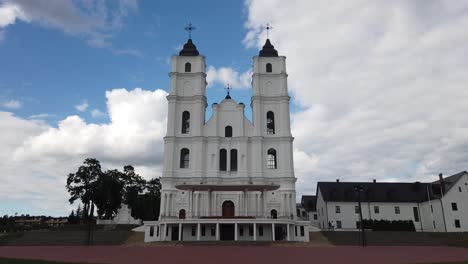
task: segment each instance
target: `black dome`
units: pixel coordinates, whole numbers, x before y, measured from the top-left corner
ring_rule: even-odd
[[[180,56],[198,56],[199,54],[199,53],[195,45],[193,44],[192,39],[188,39],[187,43],[185,44],[184,44],[183,48],[179,53]]]
[[[259,56],[262,57],[278,57],[278,53],[277,50],[274,49],[274,47],[271,43],[269,39],[267,39],[266,42],[263,47],[261,51],[260,49]]]

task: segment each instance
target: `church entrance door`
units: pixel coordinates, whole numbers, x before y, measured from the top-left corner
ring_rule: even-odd
[[[234,240],[234,235],[235,229],[234,224],[220,224],[220,240]]]
[[[229,218],[230,218],[234,217],[235,211],[234,203],[231,201],[224,201],[222,205],[222,217]]]
[[[173,226],[171,229],[171,241],[177,241],[178,239],[179,227],[177,226]]]

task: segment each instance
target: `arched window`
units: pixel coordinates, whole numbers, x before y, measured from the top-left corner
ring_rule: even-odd
[[[266,66],[266,72],[271,73],[272,71],[272,64],[271,63],[267,63]]]
[[[274,209],[272,209],[270,213],[271,213],[271,218],[273,219],[277,219],[277,211]]]
[[[186,111],[184,111],[182,115],[182,134],[188,134],[190,130],[190,112]]]
[[[225,129],[225,137],[232,137],[232,127],[230,126],[226,126]]]
[[[185,209],[181,209],[179,212],[179,219],[185,219],[186,217],[186,213]]]
[[[188,61],[185,65],[185,72],[191,72],[191,65]]]
[[[274,149],[269,149],[267,152],[267,168],[272,169],[277,169],[277,157],[276,150]]]
[[[275,134],[275,128],[274,113],[272,111],[268,111],[266,116],[267,134],[272,135],[270,134]]]
[[[183,148],[180,153],[180,168],[189,168],[189,150],[187,148]]]
[[[227,169],[227,153],[226,149],[221,149],[220,152],[220,163],[219,165],[220,171],[226,171]]]
[[[228,200],[229,201],[224,201],[222,205],[222,217],[234,217],[235,213],[235,207],[233,202]]]
[[[230,152],[230,170],[233,171],[237,171],[237,150],[235,149],[231,149]]]

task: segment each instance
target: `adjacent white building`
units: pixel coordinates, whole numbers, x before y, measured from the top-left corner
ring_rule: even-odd
[[[252,123],[245,115],[245,104],[236,102],[228,93],[224,101],[212,104],[212,116],[206,121],[207,100],[205,94],[207,84],[206,77],[205,57],[199,53],[190,38],[179,53],[171,58],[170,93],[167,97],[168,103],[168,116],[167,133],[164,139],[164,165],[162,178],[161,207],[159,221],[144,221],[145,241],[196,240],[276,240],[309,241],[309,221],[302,221],[296,217],[295,186],[296,181],[293,165],[293,139],[290,128],[289,96],[287,82],[286,57],[280,56],[268,39],[259,54],[253,58],[252,93],[251,101],[252,113]]]
[[[386,220],[412,220],[417,231],[434,232],[468,232],[468,173],[464,171],[443,179],[441,174],[439,180],[429,183],[404,183],[368,182],[323,182],[317,183],[316,206],[316,211],[309,210],[309,215],[317,214],[317,221],[312,223],[322,229],[328,229],[331,224],[335,230],[356,230],[359,225],[359,216],[358,197],[355,190],[355,186],[361,186],[361,205],[363,219]]]

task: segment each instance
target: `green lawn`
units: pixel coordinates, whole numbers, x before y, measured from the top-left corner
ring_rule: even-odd
[[[71,264],[73,263],[67,262],[56,262],[52,261],[36,260],[32,260],[16,259],[4,258],[0,257],[0,264]],[[73,264],[78,264],[79,263],[75,263]]]

